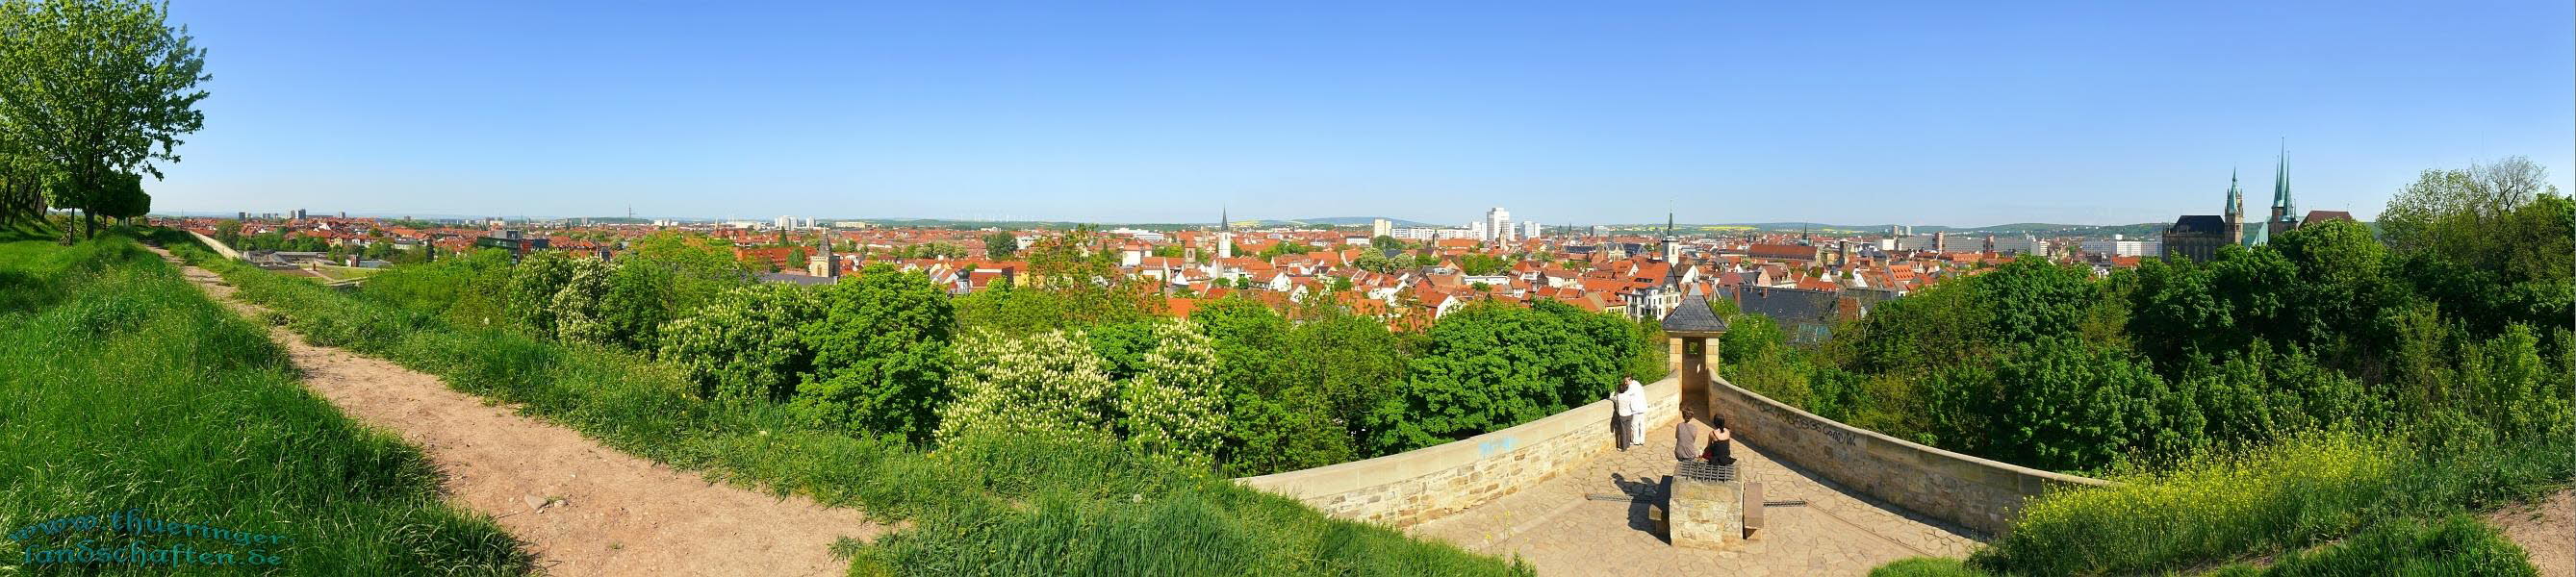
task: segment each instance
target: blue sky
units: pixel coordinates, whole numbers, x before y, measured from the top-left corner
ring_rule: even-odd
[[[1581,224],[1658,221],[1668,206],[1691,222],[1801,221],[1977,225],[2011,222],[2135,223],[2217,212],[2230,168],[2243,170],[2254,214],[2268,200],[2276,148],[2287,138],[2301,209],[2348,209],[2368,218],[2420,170],[2520,154],[2544,164],[2563,191],[2576,165],[2576,17],[2567,1],[2487,3],[1594,3],[1422,2],[1170,3],[296,2],[178,0],[172,12],[209,51],[208,120],[154,190],[156,209],[503,215],[767,216],[1001,218],[1147,222],[1211,221],[1221,205],[1250,218],[1377,215],[1463,224],[1497,204],[1524,218]]]

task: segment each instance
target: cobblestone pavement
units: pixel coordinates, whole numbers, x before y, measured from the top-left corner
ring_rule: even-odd
[[[1418,525],[1409,531],[1415,535],[1446,540],[1472,550],[1522,558],[1534,564],[1542,576],[1635,575],[1858,575],[1887,562],[1914,556],[1964,557],[1981,536],[1969,530],[1897,509],[1770,458],[1758,449],[1738,441],[1734,452],[1747,481],[1763,483],[1767,501],[1805,500],[1807,505],[1768,507],[1765,526],[1750,540],[1727,552],[1676,548],[1655,532],[1647,510],[1674,467],[1672,426],[1650,428],[1646,445],[1605,453],[1580,467],[1481,506]],[[1654,497],[1633,502],[1590,499],[1587,495],[1625,495]]]

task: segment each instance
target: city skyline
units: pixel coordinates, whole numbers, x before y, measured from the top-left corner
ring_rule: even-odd
[[[2136,224],[2203,212],[2232,169],[2268,166],[2283,140],[2298,158],[2305,206],[2370,217],[2420,170],[2523,155],[2543,164],[2563,191],[2576,164],[2568,5],[2327,9],[2322,5],[1863,7],[1649,7],[1618,11],[1505,7],[1306,5],[1294,12],[1178,6],[1085,9],[1003,7],[974,15],[922,7],[792,6],[710,13],[573,6],[370,6],[228,3],[173,5],[174,16],[215,53],[208,123],[151,191],[165,212],[301,206],[374,214],[645,215],[754,218],[782,214],[951,219],[996,217],[1105,222],[1195,222],[1217,205],[1270,219],[1353,214],[1449,224],[1459,211],[1500,204],[1570,222],[1650,222],[1672,206],[1705,205],[1708,222]]]

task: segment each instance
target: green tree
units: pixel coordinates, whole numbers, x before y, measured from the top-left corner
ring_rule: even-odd
[[[648,353],[659,350],[661,327],[677,318],[679,278],[671,268],[659,262],[635,257],[631,254],[619,258],[600,301],[595,330],[600,332],[589,336],[592,340]]]
[[[1973,297],[1989,310],[1992,335],[2004,343],[2026,343],[2046,338],[2079,336],[2084,312],[2098,294],[2092,285],[2089,272],[2078,266],[2055,264],[2034,256],[2024,256],[1991,272],[1973,277],[1970,284],[1976,293]]]
[[[1224,410],[1223,391],[1213,372],[1215,355],[1211,339],[1179,319],[1153,322],[1154,347],[1145,354],[1137,375],[1120,386],[1116,410],[1119,417],[1119,433],[1127,445],[1144,454],[1196,469],[1210,469],[1224,442],[1228,421]]]
[[[1016,254],[1020,248],[1016,235],[1006,231],[997,231],[983,236],[987,257],[996,260],[1007,260]]]
[[[201,129],[205,115],[195,107],[208,94],[195,86],[212,78],[204,73],[204,50],[193,47],[185,29],[169,26],[164,6],[135,0],[0,1],[0,69],[0,138],[14,154],[39,160],[64,177],[67,184],[56,189],[55,206],[73,208],[95,216],[117,180],[130,173],[162,177],[156,161],[178,162],[179,136]],[[72,231],[66,226],[63,243],[72,241]]]
[[[623,339],[618,330],[606,321],[609,311],[603,301],[609,290],[615,267],[598,259],[575,257],[566,260],[568,271],[563,282],[552,296],[545,311],[550,320],[550,331],[542,334],[562,340],[614,345],[622,343]]]
[[[1354,314],[1336,303],[1325,303],[1305,310],[1287,337],[1280,372],[1291,380],[1288,386],[1308,389],[1323,402],[1331,423],[1350,438],[1339,445],[1357,448],[1369,434],[1366,423],[1369,412],[1392,396],[1404,377],[1405,357],[1399,337],[1376,319]]]
[[[1474,276],[1481,276],[1495,274],[1507,269],[1509,264],[1501,258],[1481,253],[1469,253],[1459,257],[1457,263],[1464,274]]]
[[[1527,308],[1489,301],[1472,304],[1438,320],[1429,330],[1429,342],[1419,355],[1409,360],[1406,381],[1371,413],[1368,422],[1368,451],[1379,454],[1424,447],[1522,423],[1606,397],[1616,388],[1640,342],[1637,325],[1606,314],[1590,313],[1563,303],[1540,299]]]
[[[734,258],[730,244],[706,236],[686,234],[678,231],[665,230],[655,232],[634,241],[628,254],[621,258],[633,258],[658,265],[672,274],[672,311],[689,311],[698,308],[723,293],[750,284],[752,276],[751,269]]]
[[[864,433],[893,435],[925,443],[937,428],[938,407],[950,399],[946,381],[953,365],[949,343],[955,319],[952,305],[945,293],[919,273],[901,272],[879,263],[822,291],[823,315],[798,331],[814,355],[815,372],[799,389],[790,408],[812,423]]]
[[[96,191],[99,197],[94,204],[93,213],[118,222],[141,217],[149,214],[151,198],[142,188],[142,175],[125,173],[109,174],[103,189]]]
[[[763,283],[733,289],[666,326],[659,357],[679,368],[687,379],[699,386],[701,398],[728,400],[785,400],[793,397],[796,385],[812,370],[814,353],[797,333],[804,325],[824,315],[819,291],[793,284]]]
[[[559,251],[536,251],[528,255],[513,268],[504,299],[507,314],[517,324],[527,328],[537,335],[550,337],[556,334],[556,319],[555,296],[571,279],[576,270],[571,258]]]
[[[957,357],[973,361],[960,364],[951,381],[956,400],[941,407],[935,438],[944,443],[982,431],[1006,433],[1110,432],[1119,395],[1116,384],[1103,373],[1099,357],[1091,354],[1078,331],[1057,330],[1014,338],[987,331],[970,332],[958,341]]]
[[[2137,440],[2153,434],[2163,423],[2158,409],[2167,393],[2164,382],[2144,366],[2133,362],[2126,353],[2064,338],[2051,338],[2020,347],[2018,352],[2005,358],[1995,375],[1998,416],[1992,437],[2009,461],[2043,469],[2088,471],[2110,466],[2125,456]]]

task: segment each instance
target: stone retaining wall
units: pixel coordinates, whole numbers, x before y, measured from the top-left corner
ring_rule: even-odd
[[[1293,497],[1338,517],[1406,527],[1479,505],[1522,488],[1535,485],[1616,446],[1610,425],[1614,409],[1606,399],[1531,422],[1460,441],[1377,458],[1236,480],[1250,487]],[[1669,378],[1644,386],[1650,404],[1645,419],[1654,435],[1678,418],[1678,378]]]
[[[2060,487],[2108,485],[2108,481],[2033,469],[1929,447],[1819,417],[1732,385],[1721,378],[1712,383],[1712,397],[1719,417],[1727,418],[1736,438],[1757,446],[1776,460],[1788,462],[1854,490],[1922,514],[1991,534],[2002,534],[2016,517],[2025,499]]]
[[[241,255],[232,248],[214,239],[193,231],[186,231],[202,244],[225,258],[233,260],[242,260]]]

